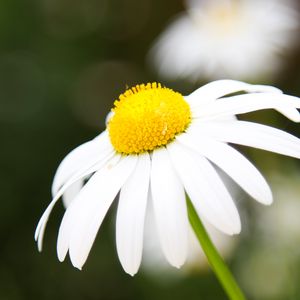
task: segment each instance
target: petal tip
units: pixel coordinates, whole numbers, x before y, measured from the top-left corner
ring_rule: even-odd
[[[273,202],[273,196],[271,190],[267,195],[259,200],[258,199],[259,203],[260,203],[267,206],[271,205]]]
[[[182,258],[175,260],[173,259],[172,261],[168,260],[171,266],[175,267],[175,268],[179,269],[184,265],[185,261],[185,257],[184,259]]]
[[[241,225],[240,227],[234,230],[232,236],[237,235],[241,233]]]
[[[81,271],[84,264],[84,261],[83,263],[81,258],[81,260],[77,258],[72,255],[72,251],[70,251],[72,249],[69,249],[69,252],[71,262],[74,267]]]
[[[271,198],[266,201],[264,202],[266,203],[262,203],[267,206],[268,206],[272,204],[273,202],[273,198]]]
[[[80,265],[75,265],[73,262],[73,266],[80,271],[82,271],[82,266]]]
[[[175,268],[179,269],[183,266],[184,262],[179,263],[173,264],[172,264]]]
[[[131,270],[126,269],[128,270],[126,270],[124,269],[125,272],[132,277],[134,277],[136,274],[138,270],[133,270],[135,271]]]
[[[42,239],[39,235],[37,241],[38,251],[41,252],[42,252],[43,244],[43,243]]]
[[[136,264],[129,264],[131,263],[124,264],[124,260],[123,262],[120,260],[122,266],[124,271],[128,274],[133,277],[138,272],[140,265],[140,263]]]
[[[59,261],[62,262],[65,260],[66,254],[67,253],[62,253],[59,251],[57,251],[57,256]]]

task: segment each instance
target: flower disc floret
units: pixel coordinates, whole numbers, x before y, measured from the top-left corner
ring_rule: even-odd
[[[116,151],[123,154],[138,154],[146,151],[150,151],[167,144],[174,139],[176,135],[185,131],[191,120],[191,113],[189,105],[181,94],[170,89],[162,86],[158,83],[150,83],[135,86],[119,96],[119,100],[114,101],[113,115],[108,124],[109,135],[112,144]]]

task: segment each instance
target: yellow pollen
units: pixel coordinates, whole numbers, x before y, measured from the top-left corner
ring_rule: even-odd
[[[191,119],[190,107],[181,94],[170,89],[163,87],[158,83],[150,83],[135,86],[129,89],[119,96],[119,99],[114,102],[115,107],[112,110],[113,114],[108,124],[108,129],[111,142],[116,151],[123,154],[136,154],[153,150],[167,144],[173,140],[177,134],[184,132],[190,123]]]

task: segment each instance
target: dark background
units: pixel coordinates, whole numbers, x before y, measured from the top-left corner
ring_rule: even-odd
[[[104,120],[114,101],[126,86],[158,80],[157,76],[145,62],[145,56],[153,41],[173,16],[184,8],[181,1],[137,0],[0,0],[0,206],[0,299],[16,300],[21,299],[194,299],[225,299],[226,297],[212,272],[206,269],[188,273],[184,276],[165,278],[148,273],[142,269],[133,279],[123,271],[117,258],[113,228],[114,218],[114,206],[105,221],[85,266],[81,272],[74,268],[69,261],[60,264],[55,253],[58,226],[63,213],[63,207],[60,203],[50,219],[46,232],[43,252],[39,254],[33,238],[34,230],[40,216],[51,199],[50,188],[54,173],[60,161],[71,149],[92,138],[104,129]],[[243,207],[243,229],[236,248],[228,260],[234,274],[250,299],[300,299],[300,262],[299,245],[300,227],[288,240],[284,249],[278,237],[271,235],[260,228],[269,228],[263,222],[265,213],[270,209],[248,200],[243,193],[239,201]],[[300,164],[295,159],[285,158],[259,151],[242,149],[256,163],[266,176],[294,176],[284,182],[295,184],[289,190],[295,189],[297,198],[300,179]],[[273,84],[283,89],[286,93],[300,96],[300,50],[296,46],[286,59],[286,65]],[[293,124],[274,112],[265,111],[243,117],[273,125],[300,136],[299,124]],[[192,84],[182,81],[163,83],[188,94],[203,82]],[[278,180],[271,186],[280,189],[282,181]],[[281,226],[275,216],[271,226]],[[274,292],[273,287],[284,287]],[[273,274],[281,274],[274,279]]]

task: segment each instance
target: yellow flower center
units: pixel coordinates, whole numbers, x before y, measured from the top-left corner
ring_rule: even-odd
[[[114,104],[115,106],[112,110],[113,114],[108,124],[108,129],[111,142],[116,151],[123,154],[135,154],[149,151],[167,144],[173,140],[176,135],[183,132],[189,125],[191,118],[190,107],[181,94],[170,89],[161,86],[161,84],[153,83],[149,83],[135,86],[119,96],[119,100],[116,100]]]

